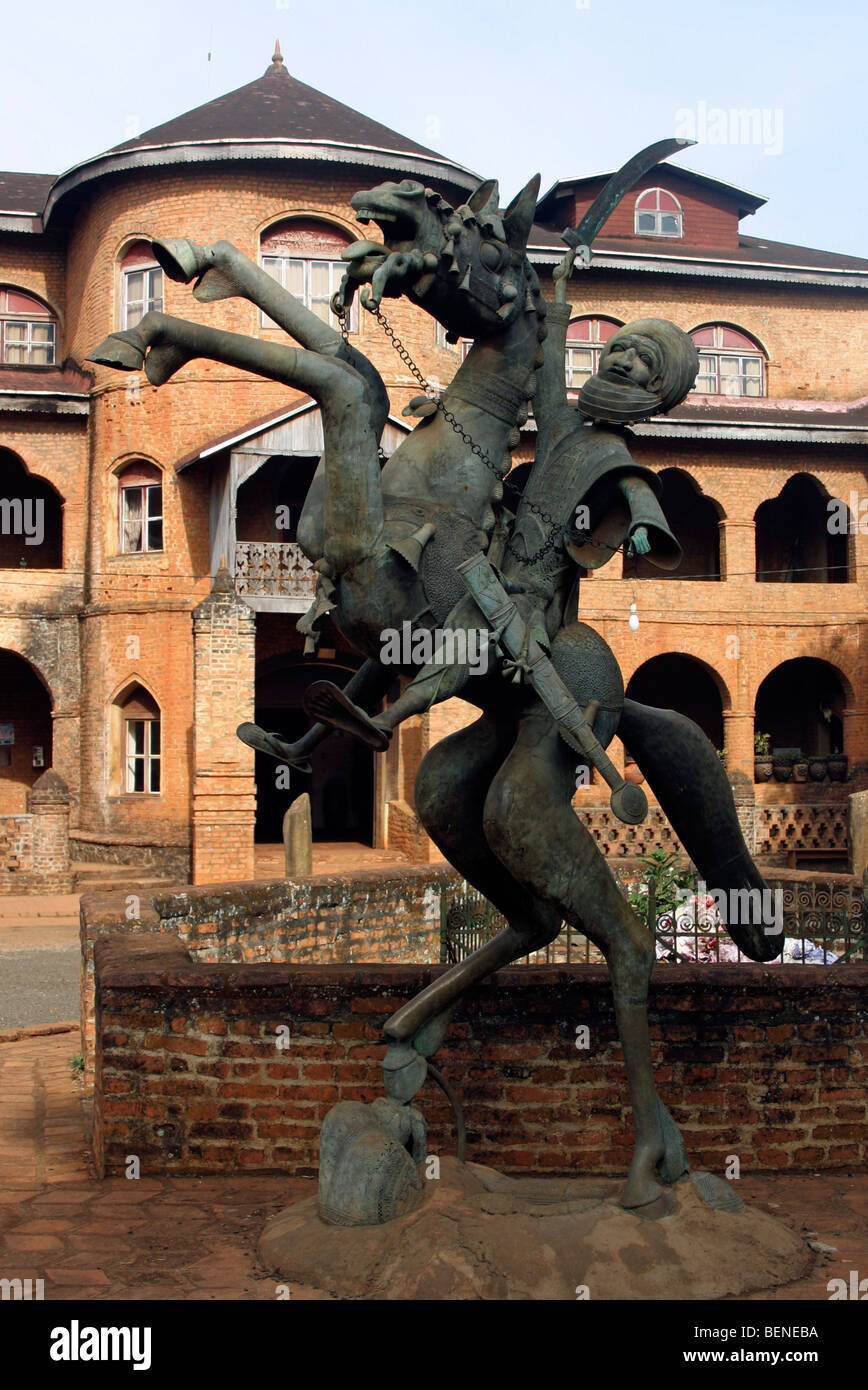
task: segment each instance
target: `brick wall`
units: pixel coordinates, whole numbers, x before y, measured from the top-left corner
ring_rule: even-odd
[[[319,1129],[327,1110],[340,1099],[371,1101],[381,1092],[382,1025],[389,1013],[440,973],[437,966],[208,965],[194,962],[177,936],[113,936],[96,943],[97,1035],[94,1152],[99,1173],[117,1174],[130,1153],[140,1156],[143,1174],[257,1171],[316,1173]],[[651,990],[652,1035],[659,1092],[680,1126],[692,1161],[721,1171],[730,1155],[739,1157],[742,1172],[852,1169],[868,1158],[866,998],[868,967],[657,967]],[[437,1062],[461,1095],[468,1124],[468,1157],[508,1172],[625,1174],[633,1138],[625,1104],[626,1081],[605,968],[592,966],[510,968],[480,986],[462,1004]],[[455,1151],[451,1118],[437,1090],[429,1084],[422,1095],[432,1153]],[[576,1026],[590,1028],[590,1048],[576,1051]]]
[[[358,873],[349,878],[332,874],[268,883],[234,883],[145,895],[116,893],[81,898],[81,995],[82,1049],[87,1077],[92,1078],[94,1050],[94,947],[99,938],[112,934],[169,933],[179,938],[199,960],[213,962],[292,961],[299,964],[370,961],[439,961],[440,902],[443,889],[460,881],[450,866]]]
[[[53,770],[48,769],[27,793],[27,812],[20,815],[0,815],[0,894],[39,893],[67,893],[71,891],[71,878],[69,844],[69,793],[65,783]]]

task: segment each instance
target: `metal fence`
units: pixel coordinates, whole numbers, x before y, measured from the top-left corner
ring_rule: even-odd
[[[773,963],[836,964],[868,960],[868,911],[861,891],[850,884],[815,880],[799,882],[770,882],[769,889],[776,894],[774,929],[780,925],[783,942],[782,955]],[[671,964],[692,963],[736,964],[748,959],[737,950],[717,912],[714,899],[704,892],[702,882],[682,887],[680,900],[673,903],[672,889],[653,875],[644,879],[619,872],[615,876],[654,939],[658,960]],[[507,925],[506,920],[481,893],[464,883],[459,891],[441,900],[440,962],[453,964],[474,952]],[[545,948],[521,959],[527,964],[603,963],[604,956],[581,932],[565,923],[558,937]]]

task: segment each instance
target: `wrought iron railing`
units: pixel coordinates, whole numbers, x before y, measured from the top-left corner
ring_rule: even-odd
[[[311,563],[296,542],[274,542],[238,541],[235,547],[235,587],[238,595],[255,595],[294,598],[313,598],[316,574]]]
[[[782,895],[774,900],[775,913],[780,910],[783,947],[780,963],[835,964],[868,960],[868,912],[861,891],[850,884],[812,880],[796,883],[788,882],[770,883],[770,891]],[[643,879],[622,880],[621,886],[633,900],[654,939],[658,959],[667,963],[713,963],[736,964],[749,959],[736,949],[712,901],[708,903],[701,886],[661,912],[656,878]],[[508,924],[485,897],[466,884],[456,893],[441,900],[441,963],[454,963],[472,953]],[[545,948],[521,959],[528,964],[603,963],[602,953],[579,931],[565,923],[558,937]],[[778,927],[778,918],[768,924]]]

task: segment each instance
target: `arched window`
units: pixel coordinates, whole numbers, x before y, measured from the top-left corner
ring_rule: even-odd
[[[28,470],[18,455],[7,449],[0,447],[0,569],[60,569],[63,564],[63,499],[51,483]]]
[[[335,328],[340,326],[330,309],[331,298],[339,287],[347,266],[340,258],[343,248],[353,243],[350,237],[330,224],[313,219],[291,219],[273,225],[261,236],[260,247],[261,265],[275,280],[299,299],[317,316]],[[349,317],[349,332],[358,332],[357,304],[355,299]],[[264,327],[275,327],[273,322],[261,311],[260,324]]]
[[[708,581],[720,581],[720,550],[719,523],[722,514],[719,505],[702,493],[699,487],[689,475],[677,469],[666,469],[659,476],[661,487],[660,504],[669,526],[682,548],[681,565],[671,570],[658,569],[642,556],[624,553],[622,574],[624,578],[637,579]]]
[[[845,583],[849,581],[848,540],[849,524],[845,521],[846,529],[830,527],[830,499],[824,488],[809,474],[797,474],[789,479],[776,498],[763,502],[755,513],[756,577],[758,582],[791,583]],[[840,501],[838,509],[848,516],[846,505]]]
[[[161,788],[161,726],[160,709],[153,697],[140,685],[136,684],[121,696],[116,705],[119,715],[121,782],[121,793],[127,795],[159,795]]]
[[[766,394],[765,354],[756,341],[743,332],[724,325],[707,325],[693,331],[690,335],[699,352],[700,366],[693,390],[698,393],[735,397],[760,397]]]
[[[128,464],[118,475],[118,553],[158,552],[163,550],[162,474],[156,466],[143,460]]]
[[[121,262],[121,292],[120,315],[122,329],[133,328],[149,311],[163,311],[163,272],[156,262],[149,243],[140,240],[127,247]]]
[[[639,666],[627,684],[625,693],[629,699],[660,709],[672,709],[689,718],[698,725],[718,750],[722,750],[724,737],[722,683],[709,666],[694,657],[678,653],[663,653],[648,660]]]
[[[0,361],[4,365],[51,366],[56,363],[57,322],[50,310],[33,296],[17,290],[0,288]]]
[[[570,390],[579,390],[589,378],[597,372],[601,355],[606,343],[622,324],[615,319],[598,317],[583,317],[571,321],[567,329],[567,341],[565,357],[566,386]]]
[[[683,217],[680,203],[672,194],[660,187],[643,191],[636,200],[634,228],[637,235],[681,238],[683,234]]]

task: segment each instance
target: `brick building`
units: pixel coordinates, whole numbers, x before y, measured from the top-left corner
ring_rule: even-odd
[[[203,306],[159,271],[147,243],[154,236],[231,241],[324,316],[340,270],[340,249],[360,234],[348,202],[354,191],[389,178],[414,177],[460,204],[478,181],[471,172],[291,78],[278,54],[261,78],[58,176],[0,173],[0,893],[44,882],[38,845],[50,842],[51,884],[58,878],[58,807],[68,793],[72,859],[136,864],[202,882],[254,876],[254,841],[277,841],[287,801],[309,783],[294,774],[291,790],[233,736],[243,718],[294,736],[306,727],[302,696],[312,679],[344,680],[360,661],[335,631],[311,661],[294,626],[312,594],[311,569],[294,540],[297,517],[322,445],[318,409],[307,396],[214,362],[190,361],[163,387],[86,363],[87,355],[110,332],[132,325],[151,307],[267,340],[280,332],[237,298]],[[868,422],[868,261],[759,240],[740,230],[763,199],[692,171],[661,165],[618,207],[597,242],[593,266],[574,274],[566,380],[577,390],[616,324],[661,315],[694,334],[703,362],[696,390],[676,412],[635,429],[635,456],[662,474],[665,508],[686,558],[671,578],[618,556],[583,584],[581,613],[610,641],[635,699],[674,705],[695,717],[724,754],[753,847],[776,862],[811,850],[845,854],[847,793],[866,784],[868,725],[861,695],[867,547],[859,528]],[[394,846],[424,860],[431,851],[412,810],[413,775],[426,746],[470,715],[455,701],[405,725],[382,759],[338,735],[315,754],[312,792],[315,836]],[[560,230],[578,222],[606,175],[560,180],[541,200],[529,251],[547,294],[563,247]],[[382,443],[389,453],[409,427],[401,411],[419,388],[372,318],[357,310],[350,332],[382,373],[394,407]],[[388,317],[430,382],[447,382],[461,357],[431,319],[405,302],[389,301]],[[667,840],[658,810],[630,836],[610,818],[599,784],[576,793],[604,851],[620,856]],[[755,782],[754,732],[812,759],[805,780]],[[513,456],[518,467],[533,456],[533,420]],[[826,760],[839,751],[849,759],[846,783]],[[30,790],[46,768],[56,774],[40,793]],[[628,627],[629,603],[637,604],[639,630]]]

